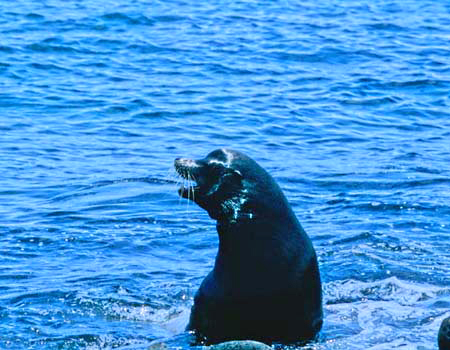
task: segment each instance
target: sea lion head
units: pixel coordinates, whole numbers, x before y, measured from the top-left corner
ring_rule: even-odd
[[[221,221],[235,222],[240,219],[252,219],[262,215],[267,217],[277,208],[281,211],[285,210],[285,198],[278,186],[268,173],[253,160],[242,153],[228,149],[218,149],[208,154],[205,158],[198,160],[183,158],[177,158],[174,163],[176,172],[188,181],[188,187],[182,186],[178,191],[180,196],[193,201],[208,212],[211,218]],[[190,186],[191,181],[196,184]],[[280,204],[274,206],[274,202]]]

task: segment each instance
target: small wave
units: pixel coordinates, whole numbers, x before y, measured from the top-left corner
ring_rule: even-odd
[[[153,112],[141,112],[133,115],[132,118],[141,119],[150,119],[165,118],[169,118],[176,117],[180,114],[169,111],[155,111]]]
[[[397,24],[388,22],[383,22],[379,23],[375,23],[366,25],[367,28],[370,29],[381,30],[385,31],[400,32],[407,30],[409,30],[409,28],[401,26]]]
[[[450,212],[450,207],[437,205],[433,204],[427,205],[416,203],[410,203],[406,202],[398,203],[386,203],[379,201],[373,201],[369,203],[349,204],[344,205],[344,208],[349,208],[356,209],[364,211],[373,211],[377,212],[396,211],[410,210],[421,211],[426,211],[439,212],[443,214]]]
[[[127,337],[116,334],[98,335],[95,329],[92,329],[92,333],[85,333],[56,337],[40,337],[40,339],[31,341],[31,346],[37,346],[41,347],[56,346],[56,349],[78,349],[95,350],[124,349],[144,350],[147,349],[151,341],[155,339],[154,337],[149,337],[148,339],[142,336],[139,336],[135,339],[129,336]],[[76,333],[76,331],[69,331],[65,333]]]
[[[186,19],[186,17],[184,17],[176,15],[160,15],[156,16],[153,16],[152,19],[159,22],[176,22],[181,21]]]
[[[2,283],[8,284],[12,282],[13,281],[24,280],[31,279],[35,277],[35,274],[27,273],[23,274],[19,273],[6,274],[2,273],[1,275],[0,273],[0,281],[2,281]],[[10,254],[8,254],[4,256],[8,256]],[[5,289],[9,289],[7,286]]]
[[[96,296],[97,292],[95,290],[93,295],[88,291],[78,292],[74,297],[74,301],[80,309],[79,312],[83,312],[82,310],[89,310],[88,312],[94,311],[96,314],[100,314],[112,319],[155,323],[160,324],[170,321],[185,310],[187,306],[173,306],[174,300],[166,295],[163,299],[142,300],[142,296],[135,296],[132,291],[128,290],[121,286],[116,286],[114,294],[108,297]],[[105,286],[110,287],[111,279],[111,275],[104,280]],[[177,299],[188,300],[188,296],[183,291],[183,296],[176,295]],[[91,282],[98,281],[98,276],[90,281]]]
[[[113,13],[108,13],[101,16],[100,18],[103,20],[110,22],[120,22],[133,25],[153,25],[156,21],[152,19],[143,15],[134,16],[125,14],[120,12],[111,12]]]
[[[51,299],[63,299],[70,298],[71,293],[64,292],[60,290],[54,289],[50,289],[48,290],[41,290],[38,292],[25,293],[21,293],[15,296],[9,297],[9,304],[17,306],[19,305],[33,303],[45,302]]]
[[[41,43],[36,43],[30,44],[26,46],[26,49],[37,52],[42,52],[46,53],[51,52],[76,53],[91,54],[95,52],[86,49],[82,49],[71,46],[59,44],[59,45],[50,44],[45,42],[39,42]]]
[[[44,20],[45,18],[46,17],[42,15],[37,13],[29,13],[25,15],[26,18],[34,20]]]
[[[369,141],[365,138],[359,137],[341,136],[343,137],[337,137],[323,138],[316,140],[307,141],[307,143],[311,144],[332,143],[363,143]]]
[[[70,71],[70,69],[63,67],[59,65],[53,64],[52,64],[33,63],[30,66],[37,69],[47,71],[55,70],[60,71],[66,72]]]
[[[355,189],[382,190],[380,189],[397,189],[410,188],[430,186],[434,185],[443,184],[450,184],[450,178],[436,178],[432,179],[415,180],[405,181],[398,181],[394,182],[386,181],[375,181],[371,180],[359,181],[341,181],[319,180],[314,180],[313,183],[318,186],[332,189],[340,191]],[[299,180],[300,182],[304,182],[306,180]]]
[[[346,99],[341,101],[341,103],[351,105],[373,106],[398,103],[399,102],[397,98],[389,96],[385,96],[387,97],[368,98],[362,99]]]
[[[288,51],[273,52],[272,55],[275,58],[285,61],[293,61],[315,63],[340,64],[347,64],[353,61],[360,61],[362,57],[369,55],[365,51],[357,52],[350,50],[346,50],[342,48],[338,48],[337,46],[324,46],[313,52],[286,52]]]
[[[172,224],[172,221],[159,218],[157,219],[153,217],[149,216],[147,217],[143,217],[123,218],[119,218],[97,219],[93,219],[89,220],[89,223],[93,225],[100,224],[129,224],[133,223],[152,224]],[[96,210],[99,208],[94,208],[91,210]]]
[[[429,308],[429,302],[450,292],[449,288],[442,288],[429,285],[419,285],[414,283],[403,281],[395,277],[391,277],[386,279],[372,282],[362,282],[354,280],[337,281],[324,284],[325,306],[326,320],[323,331],[325,340],[330,345],[337,345],[325,348],[338,349],[349,347],[344,344],[349,341],[353,344],[360,339],[367,347],[372,344],[371,348],[387,349],[390,344],[397,344],[403,335],[407,337],[408,341],[402,340],[401,344],[413,344],[424,343],[424,330],[427,329],[427,336],[435,340],[437,327],[433,326],[435,318],[440,316],[443,312],[436,308]],[[415,330],[421,330],[421,334],[416,334]]]
[[[411,171],[416,172],[430,174],[439,175],[443,172],[439,169],[428,168],[424,166],[419,166],[411,168]]]
[[[430,88],[448,88],[450,85],[450,80],[438,79],[413,79],[415,80],[395,81],[389,81],[385,82],[377,81],[365,83],[365,87],[382,91],[389,91],[393,89],[398,93],[399,91],[404,90],[415,89],[422,92],[423,94],[423,89]],[[417,89],[422,89],[418,90]]]
[[[256,73],[255,71],[249,69],[239,68],[235,66],[231,66],[227,64],[223,63],[219,63],[215,62],[217,63],[207,63],[195,64],[197,65],[206,68],[207,70],[217,74],[222,74],[226,76],[229,75],[235,75],[233,74],[242,75],[252,75]]]
[[[2,45],[0,45],[0,52],[8,53],[12,53],[16,51],[15,50],[13,47]],[[0,66],[5,66],[5,65],[9,66],[9,64],[2,63],[1,65],[0,63]]]
[[[154,184],[175,184],[178,182],[176,181],[162,178],[148,177],[141,177],[137,178],[126,178],[115,180],[110,180],[100,181],[93,184],[94,187],[98,187],[110,185],[120,183],[125,183],[140,182]]]
[[[137,178],[126,178],[114,180],[102,180],[94,183],[90,185],[80,186],[74,191],[70,193],[66,193],[60,194],[51,198],[50,197],[50,201],[62,201],[82,196],[87,196],[95,194],[94,189],[123,183],[136,183],[159,184],[163,185],[166,184],[177,184],[177,181],[168,179],[152,177],[139,177]],[[60,215],[75,214],[74,212],[62,212],[56,211],[52,214],[56,216]]]
[[[433,299],[444,293],[450,293],[450,288],[445,288],[421,284],[417,284],[400,280],[396,277],[390,277],[382,280],[371,282],[363,282],[355,280],[349,280],[329,282],[324,285],[325,303],[329,305],[371,300],[378,301],[395,301],[403,305],[407,305],[412,306],[424,301]]]
[[[44,215],[47,217],[76,217],[78,213],[79,212],[73,211],[67,211],[57,210],[55,211],[51,211]]]
[[[337,245],[347,243],[352,243],[360,241],[366,241],[370,239],[372,239],[375,237],[369,232],[364,232],[353,236],[340,239],[336,240],[333,240],[331,244],[333,245]]]

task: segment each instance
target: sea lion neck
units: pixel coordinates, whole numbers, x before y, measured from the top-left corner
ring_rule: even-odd
[[[217,222],[217,229],[219,240],[219,246],[213,270],[214,275],[227,295],[243,298],[260,293],[265,294],[287,289],[293,281],[286,277],[284,272],[302,265],[295,262],[300,258],[299,251],[290,247],[302,240],[295,229],[289,232],[277,227],[272,220],[254,220],[246,218],[233,223],[227,222]],[[266,284],[268,279],[272,282],[270,286]],[[304,253],[308,254],[309,244],[307,248]]]

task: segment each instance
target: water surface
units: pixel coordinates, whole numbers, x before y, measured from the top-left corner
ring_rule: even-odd
[[[237,148],[254,158],[277,179],[317,249],[323,282],[325,323],[319,340],[309,346],[314,349],[435,349],[438,326],[450,309],[450,101],[450,3],[420,0],[396,1],[244,1],[54,1],[0,3],[0,299],[0,349],[145,349],[154,341],[165,338],[170,347],[189,348],[188,335],[176,335],[165,322],[178,319],[189,308],[198,285],[212,266],[218,243],[213,221],[199,208],[177,198],[173,161],[178,156],[199,158],[219,147]]]

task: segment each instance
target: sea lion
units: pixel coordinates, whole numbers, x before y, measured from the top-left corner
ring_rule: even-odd
[[[213,344],[225,341],[248,339],[270,343],[274,342],[289,343],[313,339],[322,327],[322,297],[320,277],[316,255],[312,243],[300,224],[281,190],[273,178],[251,158],[239,152],[227,149],[218,149],[199,160],[176,158],[175,169],[183,178],[194,181],[196,185],[179,188],[179,195],[195,202],[217,221],[217,231],[219,235],[219,246],[213,270],[206,276],[195,296],[187,330],[194,331],[198,341],[208,344]]]

